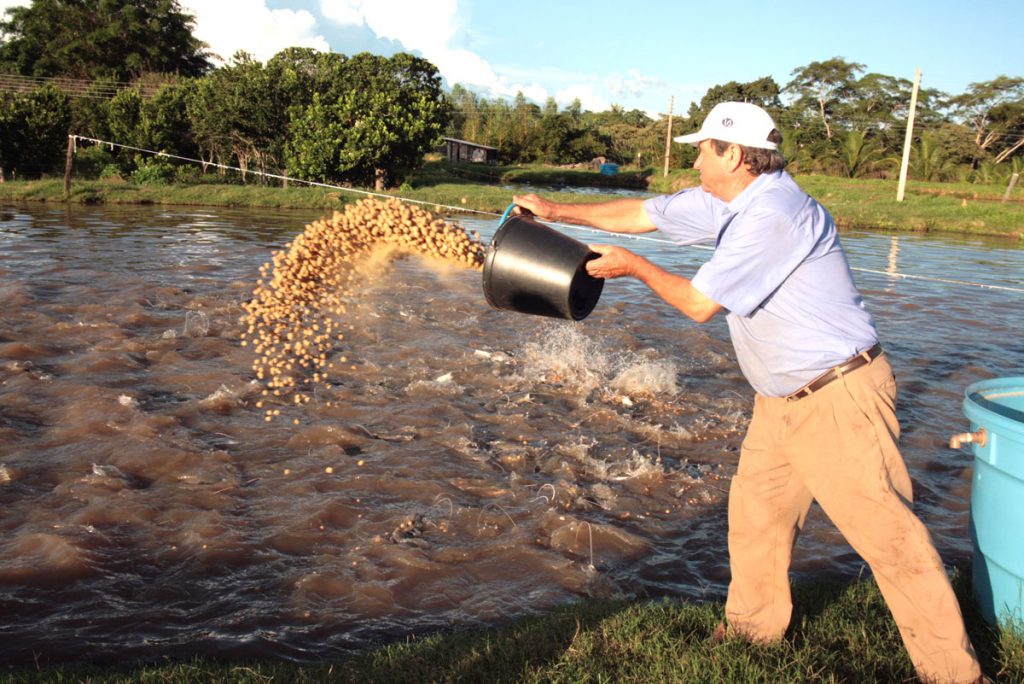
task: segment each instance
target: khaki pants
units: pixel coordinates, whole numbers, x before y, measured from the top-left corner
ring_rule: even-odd
[[[968,682],[982,674],[975,653],[965,631],[960,610],[944,568],[926,529],[911,510],[911,481],[897,446],[899,427],[895,412],[896,385],[885,355],[797,401],[757,395],[752,419],[729,495],[729,544],[731,575],[726,608],[729,630],[760,642],[781,639],[789,623],[792,607],[788,572],[793,545],[814,499],[871,569],[896,622],[918,675],[927,682]]]

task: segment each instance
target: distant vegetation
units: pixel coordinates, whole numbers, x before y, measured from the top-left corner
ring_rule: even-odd
[[[852,179],[822,175],[799,174],[795,179],[804,189],[827,206],[842,229],[959,233],[1024,239],[1024,188],[1016,189],[1010,202],[1000,202],[1006,188],[996,184],[915,182],[902,202],[896,202],[896,182],[878,179]],[[566,202],[598,201],[608,196],[594,193],[593,186],[633,190],[647,186],[644,194],[667,193],[700,183],[696,170],[676,169],[668,175],[625,172],[607,177],[595,171],[541,165],[490,165],[451,163],[432,157],[399,187],[385,193],[423,203],[441,213],[487,212],[497,219],[517,192],[532,190]],[[99,180],[84,180],[76,175],[71,185],[70,202],[93,204],[154,204],[313,209],[327,213],[365,195],[338,187],[310,187],[293,183],[286,188],[275,185],[240,182],[234,172],[233,182],[222,183],[216,174],[201,175],[198,169],[182,166],[182,181],[173,184],[135,183],[111,175]],[[61,178],[10,182],[0,184],[0,200],[61,202],[65,198]]]
[[[519,94],[511,101],[484,98],[457,84],[447,92],[433,63],[404,53],[383,57],[365,53],[352,56],[288,47],[263,64],[240,52],[223,66],[213,69],[204,45],[192,36],[193,21],[176,0],[106,0],[96,3],[35,0],[30,6],[10,8],[0,23],[0,179],[29,178],[60,172],[68,133],[253,171],[354,186],[399,187],[445,135],[496,147],[503,163],[585,164],[600,157],[640,172],[661,167],[669,119],[615,106],[604,112],[583,111],[579,100],[561,109],[552,98],[539,106]],[[866,71],[866,66],[837,57],[795,68],[784,86],[768,76],[748,83],[731,82],[715,86],[672,123],[674,136],[695,128],[714,104],[727,100],[753,101],[771,111],[785,134],[783,151],[794,171],[857,178],[893,178],[899,167],[912,84],[909,80]],[[1003,185],[1024,167],[1024,78],[999,76],[954,95],[927,88],[920,91],[909,177],[919,181],[952,181]],[[122,148],[93,147],[81,149],[83,172],[151,183],[172,183],[195,172],[162,158]],[[695,151],[689,146],[672,145],[672,168],[689,167]]]

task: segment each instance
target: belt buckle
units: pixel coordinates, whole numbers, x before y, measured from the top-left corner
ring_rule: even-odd
[[[834,367],[798,390],[785,397],[789,401],[796,401],[812,394],[837,379],[842,379],[845,374],[857,369],[864,365],[869,365],[882,351],[879,344],[877,344],[855,355],[846,361]],[[821,386],[814,389],[810,388],[825,378],[829,378]],[[859,359],[863,362],[857,364],[852,368],[848,367]],[[877,349],[875,356],[870,353]]]
[[[809,384],[804,386],[786,397],[787,401],[796,401],[810,395],[815,392],[809,388]]]

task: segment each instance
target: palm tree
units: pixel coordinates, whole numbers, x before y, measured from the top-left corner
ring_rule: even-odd
[[[926,181],[934,181],[941,180],[948,176],[953,165],[949,157],[941,146],[930,133],[924,133],[921,137],[919,144],[911,148],[910,163],[910,171],[916,179]]]
[[[814,168],[814,159],[812,154],[802,145],[798,142],[794,131],[787,130],[783,132],[783,141],[779,150],[783,156],[787,161],[787,168],[792,172],[800,172],[810,170]]]
[[[867,138],[866,133],[862,131],[850,130],[841,141],[836,153],[842,169],[846,176],[850,178],[860,177],[873,170],[883,154],[882,147],[875,141]]]

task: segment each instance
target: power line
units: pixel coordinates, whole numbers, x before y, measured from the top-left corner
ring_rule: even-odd
[[[32,92],[46,86],[51,86],[64,92],[73,98],[88,97],[109,99],[126,89],[136,89],[146,96],[152,96],[164,85],[173,87],[177,85],[173,83],[151,84],[98,80],[87,80],[62,77],[37,77],[6,73],[0,73],[0,91],[23,93]]]

